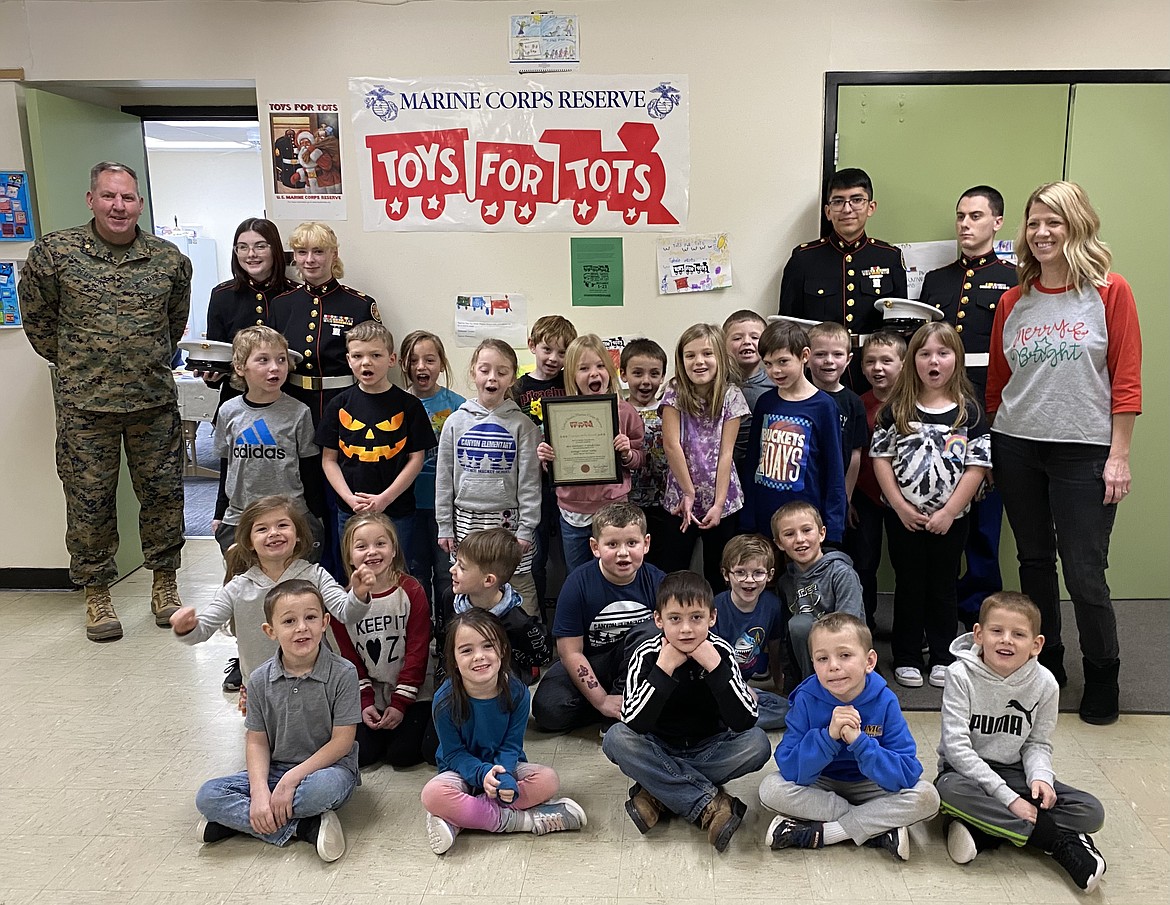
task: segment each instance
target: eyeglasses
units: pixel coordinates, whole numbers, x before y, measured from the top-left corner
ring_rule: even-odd
[[[252,245],[241,243],[235,245],[234,249],[236,253],[242,255],[250,252],[263,253],[268,251],[271,247],[270,243],[264,242],[259,242]]]
[[[748,571],[741,569],[735,569],[730,572],[731,577],[738,581],[745,581],[749,580],[758,581],[762,581],[766,579],[770,573],[765,570],[760,570]]]
[[[847,203],[851,209],[857,210],[866,206],[871,200],[865,196],[860,195],[856,195],[848,198],[834,197],[829,199],[828,206],[832,211],[841,211]]]

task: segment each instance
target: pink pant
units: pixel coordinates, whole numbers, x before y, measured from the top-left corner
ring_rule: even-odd
[[[439,774],[427,783],[421,793],[421,799],[426,811],[460,828],[499,832],[504,824],[503,806],[495,799],[490,798],[480,790],[474,790],[455,771],[446,771]],[[518,786],[517,798],[507,807],[524,810],[543,803],[553,797],[559,788],[559,778],[551,767],[528,763],[518,763],[515,774]]]

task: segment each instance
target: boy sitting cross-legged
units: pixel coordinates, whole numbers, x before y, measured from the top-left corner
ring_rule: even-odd
[[[213,843],[242,832],[279,846],[296,838],[313,844],[322,860],[335,861],[345,853],[345,836],[335,810],[345,803],[359,783],[356,728],[362,717],[356,667],[320,643],[330,620],[320,592],[313,583],[295,578],[276,585],[266,595],[264,632],[281,646],[277,654],[255,670],[248,680],[246,771],[205,782],[196,795],[196,806],[203,816],[196,833],[200,843]]]
[[[756,726],[757,704],[741,673],[729,643],[710,632],[716,620],[712,591],[706,580],[691,571],[679,571],[666,576],[658,590],[653,619],[660,633],[640,644],[631,655],[620,722],[607,729],[601,749],[635,784],[625,808],[642,834],[654,826],[665,808],[706,830],[709,842],[722,853],[746,814],[746,805],[723,790],[725,782],[758,770],[767,760],[770,744],[764,731]]]
[[[786,731],[774,754],[780,772],[766,777],[758,790],[762,804],[780,813],[767,828],[766,843],[773,849],[796,847],[814,849],[851,839],[857,844],[884,849],[902,861],[909,860],[908,826],[933,816],[938,810],[938,795],[931,784],[921,779],[922,769],[914,740],[899,707],[898,699],[875,670],[876,662],[870,632],[863,621],[844,612],[827,613],[814,624],[809,639],[815,673],[801,683],[791,697]]]
[[[958,637],[950,648],[956,659],[948,668],[943,694],[939,773],[936,783],[945,816],[948,853],[957,864],[972,862],[980,850],[994,847],[1005,839],[1017,846],[1032,846],[1052,856],[1083,892],[1093,892],[1107,866],[1088,833],[1098,831],[1104,823],[1104,808],[1094,796],[1057,781],[1053,773],[1051,739],[1057,720],[1059,687],[1051,672],[1036,660],[1043,645],[1039,610],[1026,595],[1003,591],[985,597],[973,633]]]

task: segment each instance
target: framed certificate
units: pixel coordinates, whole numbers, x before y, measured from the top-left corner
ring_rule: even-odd
[[[614,440],[618,432],[617,395],[546,397],[542,398],[543,420],[546,440],[557,455],[551,466],[551,477],[553,485],[620,483],[622,479],[619,455],[614,448]]]

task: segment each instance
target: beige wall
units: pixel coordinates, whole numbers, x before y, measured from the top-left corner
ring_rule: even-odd
[[[720,293],[665,299],[656,295],[653,234],[626,235],[626,310],[570,308],[567,234],[364,233],[356,198],[350,201],[350,221],[336,224],[350,284],[374,296],[394,333],[421,327],[451,335],[450,300],[458,290],[477,287],[523,291],[530,299],[530,315],[565,313],[583,331],[626,334],[642,330],[669,348],[683,328],[697,320],[718,320],[737,307],[773,312],[781,268],[791,247],[816,232],[825,70],[1085,69],[1165,67],[1170,56],[1170,5],[1160,2],[893,0],[877,3],[860,0],[734,0],[720,4],[683,0],[578,0],[571,10],[581,15],[584,73],[686,73],[690,82],[691,166],[689,232],[730,231],[736,286]],[[348,76],[492,75],[505,73],[505,16],[530,11],[531,2],[418,2],[400,6],[360,3],[151,2],[0,2],[0,68],[24,66],[27,80],[182,82],[254,78],[259,101],[296,96],[345,99]],[[0,482],[0,512],[40,512],[33,525],[9,517],[0,528],[0,567],[64,565],[60,495],[51,466],[52,423],[43,369],[18,335],[0,335],[0,376],[7,400],[0,412],[0,451],[6,464],[19,463],[24,480]],[[21,167],[16,93],[0,83],[0,166]],[[359,161],[343,135],[343,164],[351,174]],[[456,369],[464,370],[467,355],[455,349]],[[880,213],[872,233],[882,236]]]

